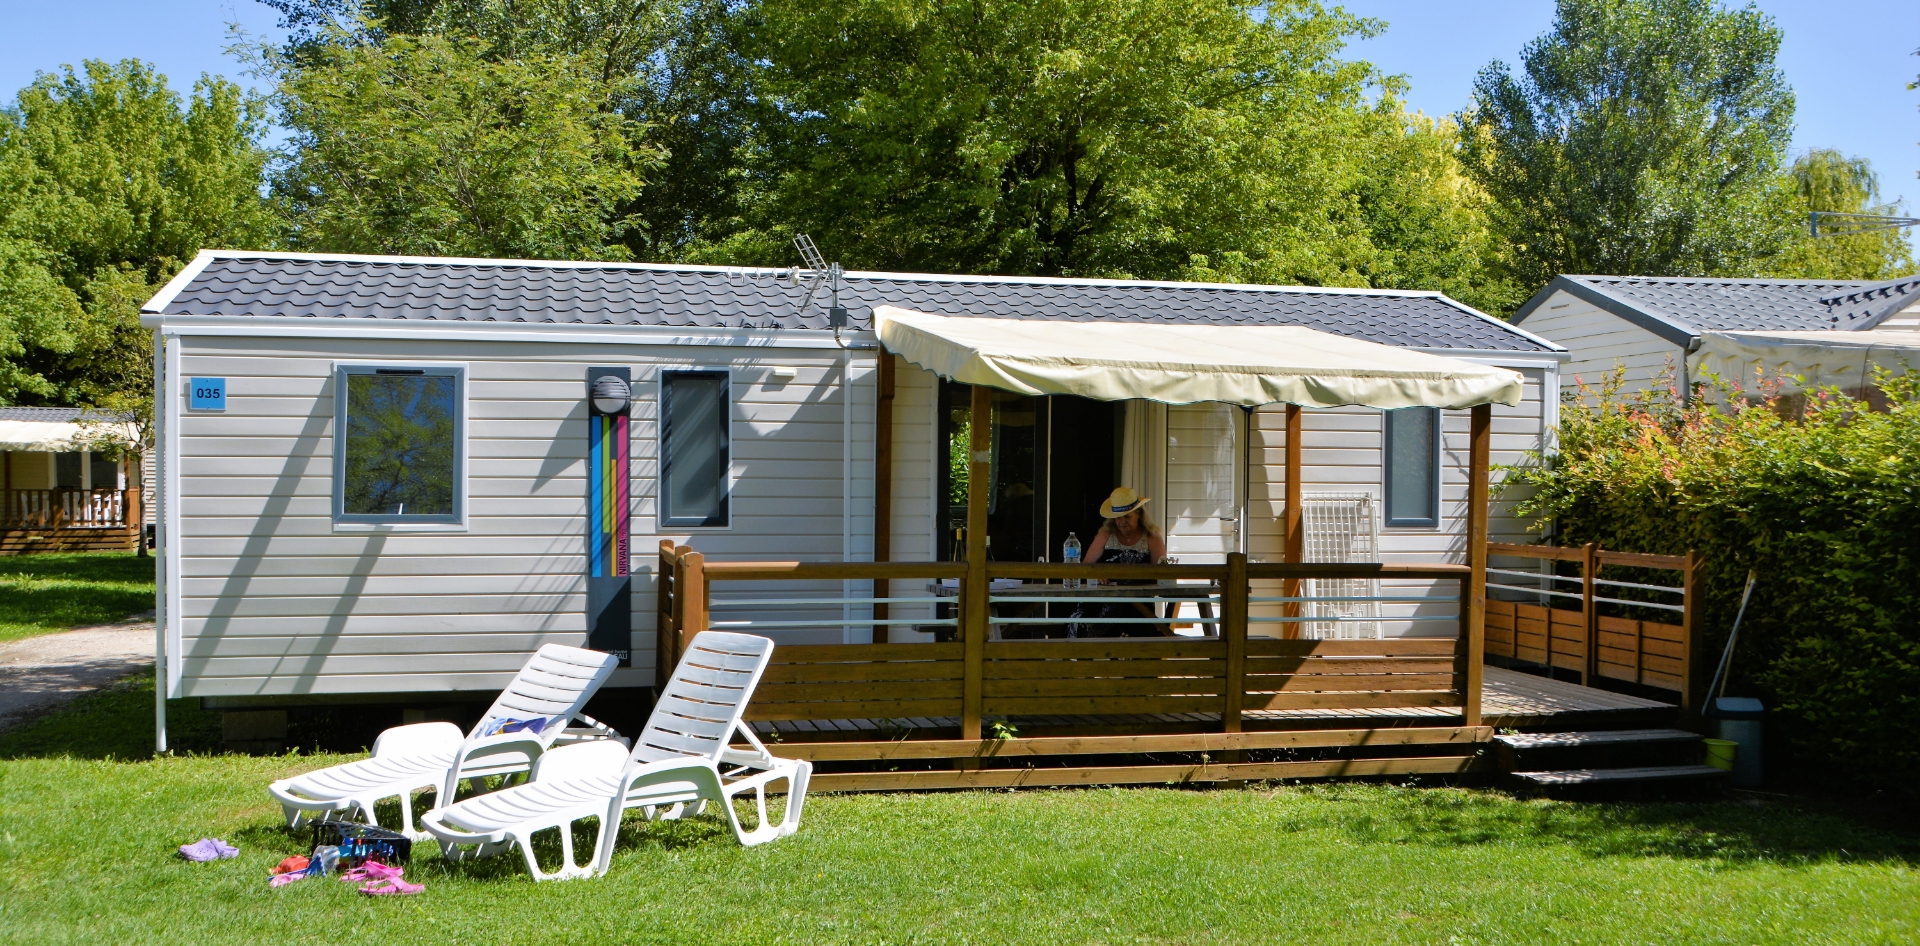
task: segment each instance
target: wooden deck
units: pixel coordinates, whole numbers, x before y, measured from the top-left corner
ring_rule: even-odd
[[[1484,667],[1482,698],[1484,726],[1539,731],[1602,729],[1670,722],[1678,706],[1491,666]],[[1357,727],[1438,727],[1462,725],[1462,712],[1457,706],[1384,708],[1249,710],[1242,715],[1247,730],[1343,729]],[[823,742],[885,738],[950,738],[961,729],[959,716],[760,721],[753,723],[757,735],[786,742]],[[1184,733],[1218,730],[1222,721],[1219,713],[1167,713],[1088,716],[1013,716],[1000,719],[1021,736],[1046,737],[1077,735]]]

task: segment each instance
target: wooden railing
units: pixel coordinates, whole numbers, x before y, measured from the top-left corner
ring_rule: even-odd
[[[1488,543],[1489,556],[1547,563],[1546,572],[1492,566],[1489,586],[1507,599],[1486,602],[1486,655],[1576,672],[1584,683],[1605,678],[1678,692],[1683,709],[1693,707],[1692,654],[1700,557],[1696,551],[1679,556],[1607,551],[1590,544],[1578,548]],[[1680,584],[1672,585],[1602,578],[1607,567],[1678,572]],[[1579,575],[1559,575],[1561,564],[1573,567]],[[1641,594],[1642,600],[1619,597],[1625,593]],[[1536,603],[1519,600],[1531,596]]]
[[[123,528],[140,518],[139,489],[13,489],[0,492],[0,530],[51,530],[75,528]]]
[[[1240,733],[1246,714],[1277,710],[1460,707],[1467,727],[1480,725],[1477,631],[1470,594],[1441,598],[1457,602],[1460,633],[1444,637],[1322,640],[1290,639],[1299,618],[1268,619],[1283,636],[1249,635],[1250,582],[1315,578],[1411,579],[1468,584],[1468,567],[1361,564],[1253,564],[1237,553],[1223,565],[1129,565],[990,563],[970,574],[966,563],[712,563],[686,547],[661,543],[658,668],[673,667],[693,634],[710,627],[714,585],[737,582],[872,581],[882,590],[891,583],[956,579],[954,640],[948,642],[780,645],[748,713],[755,720],[826,720],[958,717],[964,739],[979,739],[984,718],[1018,716],[1101,716],[1196,713],[1218,714],[1223,732]],[[1217,638],[993,640],[986,589],[972,586],[981,580],[1137,579],[1216,582],[1221,611]],[[883,590],[868,602],[903,602]],[[863,626],[877,619],[855,618],[843,622]],[[847,598],[822,598],[821,604],[845,603]]]

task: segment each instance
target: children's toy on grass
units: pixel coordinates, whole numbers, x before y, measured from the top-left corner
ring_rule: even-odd
[[[412,841],[403,834],[375,826],[353,822],[327,820],[314,822],[311,826],[314,847],[329,846],[338,847],[341,869],[355,868],[371,861],[393,866],[403,866],[410,859]]]
[[[284,860],[274,870],[269,885],[278,887],[314,876],[324,876],[338,872],[342,880],[372,880],[361,891],[372,894],[409,894],[419,892],[423,887],[398,880],[400,873],[411,854],[411,842],[405,835],[371,825],[331,820],[311,824],[314,845],[311,857],[292,856]],[[379,885],[382,889],[368,889]]]

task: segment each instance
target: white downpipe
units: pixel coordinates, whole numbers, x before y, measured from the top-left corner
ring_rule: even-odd
[[[167,642],[169,614],[166,606],[168,594],[165,520],[166,444],[168,395],[170,384],[165,371],[165,337],[157,328],[153,334],[156,408],[154,412],[153,455],[149,461],[155,463],[154,494],[147,500],[155,505],[156,547],[153,559],[156,572],[155,645],[155,753],[168,753],[168,740],[166,706],[168,689]],[[145,543],[144,526],[136,528],[136,541]]]
[[[842,561],[849,563],[853,562],[854,544],[852,532],[853,514],[852,438],[853,422],[853,388],[851,374],[853,359],[852,349],[843,349],[840,380],[842,409],[842,462],[843,496]],[[853,598],[853,581],[844,579],[841,592],[843,616],[843,643],[852,645],[854,632],[852,627],[853,607],[849,599]]]

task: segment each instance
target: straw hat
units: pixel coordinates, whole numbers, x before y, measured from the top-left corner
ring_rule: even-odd
[[[1117,518],[1143,506],[1151,501],[1150,498],[1139,496],[1131,487],[1118,487],[1100,507],[1101,517],[1110,519]]]

